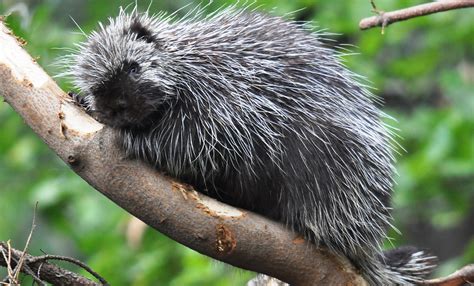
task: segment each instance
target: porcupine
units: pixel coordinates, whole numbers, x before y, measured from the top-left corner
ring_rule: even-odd
[[[116,129],[121,145],[128,155],[147,161],[158,169],[226,203],[253,211],[284,223],[317,245],[322,245],[350,259],[371,285],[406,284],[415,283],[431,270],[433,257],[413,247],[404,247],[382,253],[381,244],[391,220],[389,213],[393,171],[392,132],[380,119],[387,116],[377,108],[374,98],[359,76],[349,71],[341,61],[341,53],[325,46],[324,33],[312,31],[307,24],[231,6],[204,17],[201,9],[177,21],[173,15],[140,13],[135,8],[130,14],[121,9],[119,15],[92,33],[69,58],[67,73],[81,92],[77,98],[99,121]]]

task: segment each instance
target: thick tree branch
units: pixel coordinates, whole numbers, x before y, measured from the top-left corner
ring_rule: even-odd
[[[21,45],[4,25],[0,22],[0,92],[8,103],[22,116],[25,121],[59,157],[70,165],[72,169],[92,186],[124,209],[142,220],[152,227],[179,242],[199,252],[235,266],[267,274],[294,285],[364,285],[365,281],[357,274],[345,258],[340,257],[306,243],[294,233],[286,229],[282,225],[252,213],[225,205],[196,192],[190,187],[163,176],[145,164],[137,160],[128,160],[114,142],[114,131],[98,123],[73,104],[69,98],[56,84],[31,58],[21,47]]]
[[[403,9],[390,12],[376,11],[378,15],[367,18],[361,20],[359,24],[359,29],[363,30],[378,26],[385,27],[392,23],[409,19],[420,16],[422,16],[449,10],[471,7],[474,7],[474,0],[444,0],[442,1],[437,1],[419,5]]]

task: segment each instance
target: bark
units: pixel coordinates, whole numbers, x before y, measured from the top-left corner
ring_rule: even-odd
[[[358,27],[362,30],[368,29],[374,27],[380,26],[383,28],[393,23],[417,17],[431,14],[455,9],[459,9],[463,8],[474,7],[474,0],[446,0],[442,1],[437,1],[414,6],[399,10],[389,12],[379,11],[374,7],[375,11],[378,15],[367,18],[361,20]]]
[[[24,254],[24,260],[23,267],[21,267],[20,271],[26,274],[31,275],[31,274],[35,275],[38,283],[47,282],[56,285],[66,285],[64,286],[72,285],[95,286],[102,285],[102,284],[92,281],[75,273],[44,261],[34,261],[36,258],[28,254]],[[24,253],[22,251],[11,248],[5,243],[0,243],[0,266],[6,267],[12,270],[17,267],[17,263]]]
[[[453,286],[474,285],[474,264],[469,264],[456,271],[448,276],[434,279],[426,280],[419,284],[421,285],[438,286]]]
[[[0,93],[40,138],[80,176],[92,186],[119,206],[157,230],[175,240],[201,253],[238,267],[269,275],[294,285],[365,285],[366,283],[345,258],[337,256],[307,243],[296,234],[283,227],[282,225],[250,212],[228,206],[194,191],[191,187],[164,176],[140,161],[127,159],[115,143],[114,130],[104,126],[94,120],[73,103],[70,99],[21,47],[24,43],[20,41],[0,22]]]

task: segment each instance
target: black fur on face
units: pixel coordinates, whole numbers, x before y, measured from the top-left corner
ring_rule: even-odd
[[[97,115],[99,121],[107,125],[117,128],[141,128],[149,125],[153,122],[152,115],[157,112],[155,107],[150,104],[151,98],[158,96],[160,93],[152,83],[145,80],[140,77],[141,67],[137,62],[124,62],[122,68],[111,74],[106,81],[99,85],[93,90],[93,94],[95,101],[96,110],[99,111]]]

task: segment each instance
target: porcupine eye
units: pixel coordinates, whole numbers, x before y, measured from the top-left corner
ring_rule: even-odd
[[[127,72],[129,76],[136,77],[138,74],[140,70],[140,67],[138,63],[134,62],[131,62],[129,66]]]

